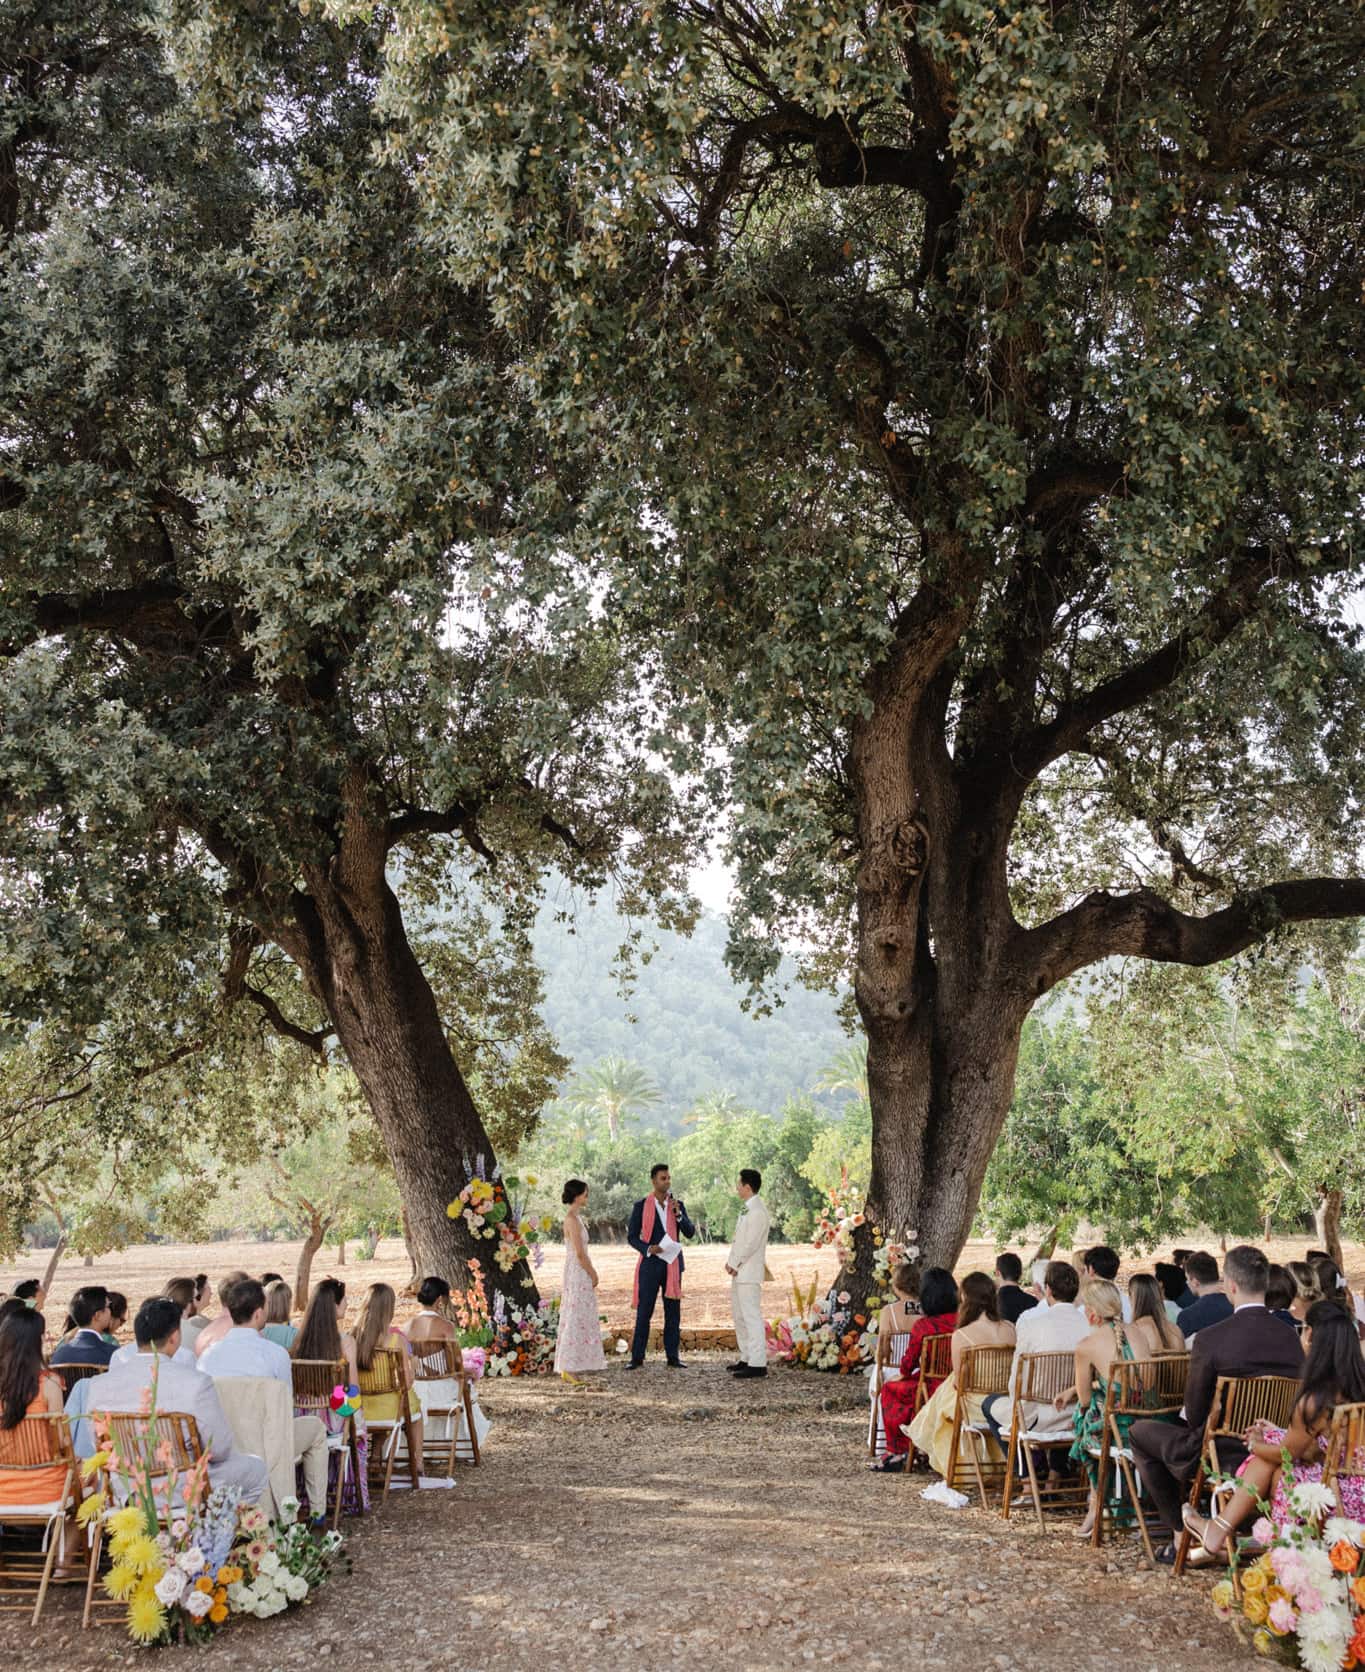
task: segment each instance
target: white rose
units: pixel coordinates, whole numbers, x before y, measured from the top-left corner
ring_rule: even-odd
[[[272,1550],[266,1552],[262,1557],[258,1565],[258,1571],[263,1574],[274,1574],[279,1570],[280,1562],[278,1555]]]
[[[186,1577],[178,1568],[172,1567],[165,1572],[154,1588],[158,1600],[170,1607],[179,1601],[186,1587]]]
[[[183,1607],[194,1619],[199,1619],[209,1612],[212,1606],[212,1598],[209,1594],[195,1589],[184,1599]]]
[[[207,1563],[201,1550],[196,1546],[192,1546],[187,1550],[181,1553],[177,1560],[177,1566],[185,1573],[192,1576],[201,1572]]]
[[[307,1596],[309,1589],[308,1581],[301,1575],[288,1574],[284,1577],[283,1588],[288,1599],[293,1602],[301,1601]]]

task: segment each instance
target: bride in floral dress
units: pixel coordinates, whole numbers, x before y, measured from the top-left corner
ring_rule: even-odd
[[[566,1382],[578,1388],[603,1390],[604,1384],[583,1382],[581,1373],[606,1371],[596,1291],[599,1279],[588,1252],[588,1235],[582,1216],[588,1200],[588,1185],[574,1178],[564,1185],[562,1198],[567,1210],[564,1217],[565,1265],[554,1367]]]

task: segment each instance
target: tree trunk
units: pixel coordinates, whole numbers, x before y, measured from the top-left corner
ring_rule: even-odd
[[[407,1212],[400,1202],[400,1221],[401,1231],[410,1265],[410,1273],[408,1283],[408,1290],[415,1293],[419,1280],[419,1266],[413,1249]]]
[[[1051,1260],[1055,1251],[1061,1227],[1054,1223],[1040,1239],[1030,1263],[1035,1263],[1041,1260]]]
[[[423,1274],[440,1275],[457,1288],[469,1287],[468,1260],[479,1258],[487,1284],[520,1308],[538,1299],[529,1267],[524,1261],[505,1273],[495,1263],[496,1239],[474,1240],[462,1219],[452,1221],[446,1209],[479,1169],[491,1176],[496,1163],[492,1145],[447,1042],[433,992],[407,940],[397,899],[385,879],[382,840],[377,832],[359,826],[343,842],[343,858],[324,871],[308,872],[309,895],[295,895],[297,930],[287,928],[277,936],[296,959],[328,1015],[372,1111],[392,1163],[409,1229],[409,1248]]]
[[[1340,1234],[1340,1222],[1344,1195],[1340,1189],[1324,1189],[1314,1211],[1315,1233],[1318,1247],[1325,1251],[1340,1270],[1344,1270],[1344,1257]]]
[[[311,1219],[309,1229],[297,1262],[294,1290],[294,1306],[301,1311],[307,1307],[310,1292],[312,1263],[317,1253],[323,1245],[330,1222],[319,1215],[314,1215]]]
[[[40,1291],[45,1296],[50,1289],[62,1255],[67,1245],[67,1237],[65,1229],[59,1229],[59,1234],[48,1259],[40,1284]]]
[[[344,1266],[346,1262],[346,1238],[344,1234],[338,1238],[337,1245],[337,1262],[339,1266]]]

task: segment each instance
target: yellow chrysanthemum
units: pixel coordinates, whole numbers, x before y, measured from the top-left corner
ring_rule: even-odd
[[[210,1610],[207,1617],[212,1624],[218,1625],[224,1622],[228,1617],[228,1609],[225,1604],[215,1604]]]
[[[1244,1592],[1252,1595],[1264,1592],[1269,1583],[1269,1577],[1266,1572],[1258,1567],[1253,1567],[1244,1574],[1242,1580],[1242,1587]]]
[[[110,1537],[116,1548],[120,1542],[146,1532],[146,1519],[143,1511],[139,1506],[130,1504],[113,1511],[108,1518],[107,1526]]]
[[[142,1575],[155,1569],[158,1577],[164,1569],[164,1562],[155,1540],[144,1532],[125,1540],[121,1548],[115,1546],[115,1555]]]
[[[123,1563],[117,1563],[111,1567],[104,1580],[104,1586],[107,1594],[116,1601],[126,1601],[137,1588],[139,1577],[135,1570]]]
[[[213,1581],[206,1575],[201,1575],[194,1583],[194,1588],[201,1593],[211,1595],[214,1588]]]
[[[1244,1617],[1254,1626],[1262,1626],[1268,1618],[1268,1606],[1263,1595],[1255,1594],[1250,1594],[1245,1596],[1242,1604]]]
[[[154,1594],[139,1592],[130,1603],[128,1621],[130,1635],[139,1642],[150,1642],[161,1636],[165,1629],[165,1612]]]
[[[81,1466],[82,1478],[88,1480],[103,1467],[107,1464],[110,1455],[104,1450],[99,1450],[89,1458],[82,1461]]]
[[[82,1501],[77,1511],[76,1519],[78,1524],[83,1526],[99,1516],[104,1506],[104,1498],[102,1493],[96,1493],[88,1496]]]

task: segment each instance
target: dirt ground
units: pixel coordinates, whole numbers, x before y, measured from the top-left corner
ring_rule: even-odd
[[[1068,1522],[1040,1535],[1029,1517],[941,1509],[920,1499],[927,1476],[879,1477],[865,1471],[866,1396],[863,1380],[782,1370],[757,1383],[734,1384],[717,1358],[692,1358],[686,1371],[670,1371],[654,1358],[638,1373],[612,1363],[603,1394],[574,1395],[548,1379],[492,1383],[483,1398],[494,1429],[481,1468],[462,1472],[455,1492],[394,1493],[386,1509],[350,1530],[354,1570],[306,1606],[270,1622],[236,1621],[192,1661],[207,1671],[274,1672],[324,1661],[423,1672],[452,1668],[539,1672],[548,1665],[712,1668],[732,1664],[762,1672],[824,1662],[872,1671],[928,1664],[992,1672],[1063,1665],[1071,1672],[1231,1672],[1251,1658],[1208,1608],[1209,1579],[1146,1572],[1127,1543],[1095,1553],[1073,1540]],[[37,1636],[9,1615],[0,1622],[0,1659],[7,1668],[84,1672],[142,1661],[113,1624],[82,1634],[74,1591],[54,1601]]]

